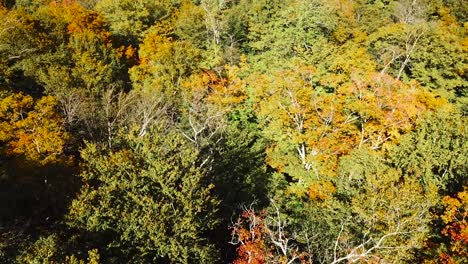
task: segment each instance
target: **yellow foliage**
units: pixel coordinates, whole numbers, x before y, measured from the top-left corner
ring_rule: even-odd
[[[308,187],[308,194],[309,198],[315,201],[323,201],[327,200],[328,197],[333,194],[336,190],[335,186],[330,182],[326,181],[322,181],[320,182],[315,182],[311,183]]]
[[[397,142],[401,135],[412,130],[419,119],[425,112],[442,108],[448,102],[414,84],[406,84],[387,75],[373,71],[355,72],[349,80],[339,85],[335,83],[336,89],[332,92],[325,91],[320,87],[315,87],[313,81],[315,72],[314,68],[306,65],[298,65],[294,68],[280,71],[270,76],[258,74],[251,75],[246,88],[252,92],[255,101],[254,108],[261,121],[265,135],[271,142],[267,149],[267,163],[279,172],[290,175],[301,185],[312,199],[323,199],[333,189],[326,186],[316,186],[316,178],[322,176],[335,176],[339,157],[348,154],[351,150],[365,146],[377,150],[386,148],[388,144]]]
[[[64,162],[67,160],[63,153],[63,148],[69,136],[63,127],[63,120],[55,110],[57,102],[55,98],[51,96],[45,96],[36,101],[30,96],[19,93],[14,93],[0,100],[0,139],[6,146],[4,150],[6,155],[15,156],[24,156],[27,160],[44,165],[51,163]]]

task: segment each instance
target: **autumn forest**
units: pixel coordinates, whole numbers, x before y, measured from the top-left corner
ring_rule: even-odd
[[[11,0],[0,0],[0,263],[51,264],[145,263],[322,264],[373,263],[406,263],[445,264],[468,263],[468,36],[468,4],[461,0]]]

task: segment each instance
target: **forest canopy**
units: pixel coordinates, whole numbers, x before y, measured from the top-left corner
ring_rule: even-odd
[[[18,0],[4,0],[0,2],[0,263],[66,263],[70,264],[125,263],[329,263],[468,263],[468,134],[466,130],[468,107],[468,5],[462,0]]]

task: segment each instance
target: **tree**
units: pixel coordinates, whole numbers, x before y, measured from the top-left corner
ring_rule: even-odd
[[[288,220],[283,220],[277,207],[274,208],[277,210],[268,215],[266,209],[260,212],[256,212],[251,203],[250,207],[245,207],[241,215],[237,220],[230,228],[232,229],[232,237],[231,244],[238,245],[237,252],[237,257],[234,263],[242,264],[247,263],[284,263],[291,264],[300,260],[302,264],[309,255],[305,252],[300,252],[299,247],[295,242],[295,234],[290,235],[287,224]]]
[[[115,0],[103,0],[98,2],[95,8],[99,13],[101,13],[108,23],[113,34],[114,34],[123,41],[127,43],[135,46],[142,41],[146,33],[146,30],[157,22],[166,18],[171,15],[171,12],[174,7],[173,1],[151,1],[145,0],[141,1],[123,0],[113,1]]]
[[[323,1],[318,0],[310,1],[297,0],[289,1],[276,1],[245,1],[240,4],[246,6],[248,26],[248,41],[245,48],[247,52],[249,60],[253,65],[255,69],[261,72],[278,69],[283,65],[291,65],[292,57],[306,63],[311,63],[319,61],[329,55],[329,47],[326,37],[334,28],[334,15],[331,8]]]
[[[440,91],[441,94],[452,100],[466,100],[466,92],[468,83],[464,75],[466,75],[466,68],[462,65],[466,64],[467,59],[466,55],[467,47],[464,43],[464,37],[466,34],[466,29],[459,25],[453,15],[447,8],[442,7],[437,11],[441,19],[430,24],[428,32],[422,36],[419,44],[413,55],[408,72],[409,77],[419,82],[424,86],[432,90]]]
[[[437,204],[437,188],[433,183],[423,187],[414,175],[402,178],[402,173],[385,161],[380,153],[369,149],[360,149],[353,152],[341,160],[338,177],[332,180],[337,190],[332,194],[319,201],[291,195],[285,196],[278,188],[277,201],[272,202],[265,213],[252,216],[254,212],[250,209],[245,211],[249,220],[242,219],[233,226],[236,231],[235,242],[239,242],[239,252],[245,252],[246,248],[239,238],[244,238],[243,243],[250,242],[263,257],[287,262],[302,261],[331,263],[362,262],[410,262],[415,260],[414,251],[424,248],[426,237],[430,231],[431,213],[430,209]],[[255,240],[250,239],[250,234],[254,235]]]
[[[0,46],[0,81],[3,85],[20,90],[22,89],[33,90],[26,86],[31,84],[25,78],[21,78],[22,74],[17,64],[23,60],[32,56],[38,51],[39,47],[35,44],[34,27],[31,16],[22,10],[9,11],[0,6],[0,32],[0,42],[2,43]]]
[[[427,30],[424,25],[408,25],[404,23],[395,23],[385,27],[383,27],[369,37],[369,45],[372,54],[377,57],[380,65],[380,72],[383,74],[390,72],[399,80],[402,76],[411,60],[413,55],[420,46],[419,42]]]
[[[172,99],[177,92],[178,87],[182,81],[193,73],[197,69],[200,62],[200,50],[196,48],[193,44],[185,40],[180,40],[172,38],[170,28],[166,28],[167,24],[161,23],[151,28],[146,35],[139,52],[141,64],[130,69],[131,77],[135,88],[147,90],[158,91],[158,93],[164,94]]]
[[[44,165],[64,162],[66,163],[68,159],[64,153],[64,148],[66,143],[70,136],[65,130],[63,120],[56,110],[57,101],[54,97],[46,96],[36,101],[30,96],[19,93],[15,93],[3,98],[0,102],[0,139],[3,144],[3,153],[9,156],[22,156],[27,160],[33,163]]]
[[[342,258],[339,253],[334,254],[333,263],[339,263],[343,261],[361,261],[404,262],[412,261],[414,250],[423,248],[426,236],[430,231],[429,224],[431,220],[431,214],[430,209],[437,204],[437,188],[435,184],[422,185],[416,175],[407,175],[403,176],[401,172],[383,159],[378,153],[366,149],[362,149],[352,153],[349,157],[342,159],[340,166],[340,178],[336,180],[337,188],[336,196],[345,206],[349,206],[351,213],[347,219],[342,219],[342,228],[335,241],[334,252],[342,252]]]
[[[265,245],[265,226],[264,211],[263,214],[256,213],[253,208],[245,208],[242,214],[230,228],[232,231],[232,238],[230,243],[237,246],[237,257],[234,263],[237,264],[242,264],[246,263],[257,264],[265,263],[270,255],[268,251],[267,245]]]
[[[0,37],[4,39],[5,46],[0,47],[5,62],[0,63],[6,83],[10,89],[25,90],[38,96],[44,92],[57,98],[66,118],[68,128],[95,140],[102,136],[102,130],[105,130],[103,117],[97,109],[103,108],[99,105],[105,90],[111,87],[118,90],[125,88],[129,81],[125,64],[134,55],[131,47],[114,47],[112,36],[100,15],[95,12],[86,9],[73,1],[51,2],[46,4],[42,4],[27,13],[21,8],[6,13],[5,34]],[[14,22],[18,25],[12,27]]]
[[[467,167],[468,161],[465,154],[468,148],[464,123],[466,118],[454,112],[440,112],[435,114],[430,115],[419,124],[414,132],[410,133],[401,139],[400,144],[391,150],[390,157],[395,167],[400,168],[405,175],[411,175],[418,178],[423,184],[432,183],[438,185],[442,193],[451,195],[461,191],[462,186],[467,178]]]
[[[197,158],[197,154],[183,138],[172,131],[166,131],[160,127],[156,127],[141,137],[136,131],[121,136],[121,148],[113,151],[89,143],[82,153],[85,168],[81,174],[84,184],[79,195],[72,203],[69,216],[72,225],[94,232],[104,232],[111,235],[113,243],[109,246],[130,261],[158,261],[181,262],[195,261],[203,263],[212,263],[216,258],[216,251],[204,235],[215,227],[218,202],[211,194],[213,187],[206,178],[204,170],[199,167],[200,162]]]
[[[0,184],[0,221],[5,228],[0,234],[2,238],[2,243],[6,244],[4,258],[11,261],[25,247],[32,244],[31,236],[44,226],[49,226],[66,212],[71,195],[76,191],[77,182],[73,176],[74,170],[74,157],[70,155],[68,145],[72,136],[65,130],[64,120],[58,112],[56,99],[51,96],[45,96],[37,99],[22,93],[3,94],[0,100],[0,169],[1,173]],[[32,261],[33,256],[29,255],[28,259]],[[48,241],[37,242],[42,245]],[[17,262],[27,262],[25,259]],[[51,245],[43,245],[47,248]],[[37,258],[41,258],[39,252]]]
[[[466,246],[468,243],[468,225],[467,221],[468,215],[468,194],[465,190],[456,194],[456,197],[446,196],[444,197],[442,202],[445,207],[445,211],[441,217],[445,226],[441,234],[450,239],[450,242],[447,248],[442,250],[439,254],[439,260],[443,263],[462,263],[468,260],[467,257],[468,251]]]
[[[383,77],[376,73],[366,73],[351,75],[350,80],[341,84],[330,91],[314,83],[315,68],[305,65],[299,65],[294,68],[279,71],[272,75],[252,75],[248,84],[251,88],[251,96],[256,103],[255,107],[264,135],[271,143],[267,148],[267,164],[277,171],[292,178],[292,187],[301,194],[308,191],[311,195],[316,190],[332,190],[329,184],[324,182],[321,177],[335,175],[339,157],[348,154],[352,149],[368,146],[374,149],[385,149],[385,146],[398,140],[399,136],[410,131],[421,114],[444,104],[444,100],[436,98],[415,85],[406,85],[387,76]]]

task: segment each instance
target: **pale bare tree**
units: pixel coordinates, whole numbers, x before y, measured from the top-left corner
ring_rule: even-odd
[[[85,99],[83,95],[83,94],[78,91],[74,90],[69,91],[71,92],[60,94],[58,97],[63,114],[65,118],[65,123],[69,125],[71,125],[75,123],[79,118],[80,112],[82,110]]]
[[[225,27],[224,23],[221,18],[221,12],[226,6],[230,0],[201,0],[200,5],[205,12],[205,24],[207,31],[211,34],[213,38],[213,42],[217,45],[219,45],[221,40],[221,36]]]
[[[421,37],[425,34],[427,30],[424,24],[418,24],[416,25],[411,25],[406,27],[404,35],[404,38],[399,38],[399,40],[393,40],[393,43],[388,43],[388,45],[380,50],[379,59],[383,65],[380,73],[381,79],[388,70],[392,65],[399,65],[398,68],[397,79],[400,80],[411,59],[411,57],[417,49]]]
[[[340,230],[339,234],[336,239],[334,246],[333,255],[333,262],[330,264],[345,263],[354,263],[360,261],[378,260],[381,258],[375,253],[382,249],[389,250],[397,250],[406,247],[410,248],[412,246],[390,246],[386,245],[387,240],[393,237],[411,234],[411,231],[407,231],[405,232],[400,230],[400,225],[398,224],[395,230],[388,231],[379,237],[370,236],[361,243],[345,250],[349,253],[339,258],[337,252],[340,241],[343,231],[345,227],[345,223],[343,223]],[[363,237],[366,238],[367,234]]]
[[[275,211],[273,216],[267,216],[266,221],[266,229],[269,235],[269,238],[271,242],[278,250],[281,254],[285,264],[289,264],[293,263],[300,258],[306,254],[300,251],[299,247],[296,243],[296,234],[291,232],[288,228],[287,221],[282,219],[279,208],[277,206],[274,200],[271,200],[271,204],[274,208]]]
[[[424,0],[401,0],[396,3],[395,11],[395,15],[400,23],[411,24],[419,23],[424,21],[427,10],[427,2]]]
[[[411,56],[415,50],[417,46],[419,39],[424,35],[425,31],[421,28],[418,28],[414,31],[412,31],[407,34],[407,38],[406,38],[403,56],[403,61],[401,64],[397,77],[399,81],[401,77],[403,73],[403,72],[410,60]]]
[[[164,96],[159,95],[148,91],[133,91],[133,101],[131,109],[132,121],[135,124],[139,127],[139,136],[142,137],[147,133],[147,129],[155,122],[161,119],[161,117],[166,116],[169,110],[169,106]]]
[[[114,87],[110,87],[110,88],[106,90],[102,97],[103,101],[102,105],[104,111],[106,122],[107,135],[108,147],[112,148],[113,137],[114,135],[114,131],[118,125],[124,123],[128,117],[126,114],[132,103],[132,97],[126,94],[122,91],[118,92],[115,91]]]

